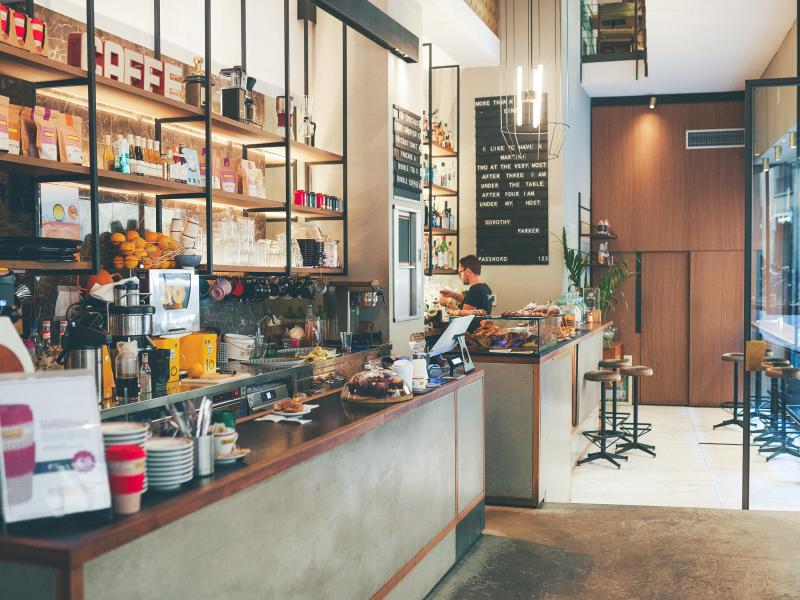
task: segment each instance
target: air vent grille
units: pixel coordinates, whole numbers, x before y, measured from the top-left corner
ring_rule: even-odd
[[[733,129],[723,129],[689,130],[686,131],[686,149],[731,148],[744,147],[744,128],[735,128]]]

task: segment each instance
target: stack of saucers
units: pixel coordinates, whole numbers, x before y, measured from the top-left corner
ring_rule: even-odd
[[[111,421],[102,423],[101,427],[103,435],[104,447],[120,445],[137,445],[144,448],[146,443],[150,436],[149,427],[146,423],[130,422],[115,422]],[[148,490],[149,480],[145,472],[143,493]]]
[[[145,443],[145,449],[147,453],[147,478],[151,488],[162,491],[170,491],[176,489],[193,478],[194,468],[193,439],[188,438],[155,437]]]

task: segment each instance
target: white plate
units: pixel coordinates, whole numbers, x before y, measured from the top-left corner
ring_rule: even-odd
[[[166,475],[151,475],[147,478],[150,485],[162,483],[170,481],[186,480],[187,481],[193,478],[193,469],[187,470],[189,471]]]
[[[148,454],[146,459],[148,464],[171,464],[190,461],[190,463],[193,459],[193,453],[187,453],[189,454],[175,456],[171,455],[167,456],[153,455]]]
[[[159,453],[183,452],[191,451],[193,444],[193,440],[186,438],[160,437],[155,437],[146,442],[145,449],[150,453]]]
[[[187,463],[181,463],[173,465],[161,466],[147,465],[147,470],[148,474],[160,474],[178,472],[182,472],[195,467],[192,461]]]
[[[121,436],[142,435],[146,435],[149,429],[148,425],[144,423],[130,422],[106,422],[101,424],[101,429],[105,437],[106,436]]]
[[[284,417],[289,418],[295,418],[310,414],[313,409],[304,406],[304,412],[296,413],[290,413],[281,411],[277,411],[273,410],[273,414]]]
[[[232,464],[248,455],[250,453],[250,449],[243,448],[239,448],[230,453],[221,455],[216,453],[215,457],[215,462],[222,465]]]

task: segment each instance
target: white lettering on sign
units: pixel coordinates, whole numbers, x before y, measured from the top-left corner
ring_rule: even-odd
[[[517,231],[518,234],[531,235],[539,235],[542,231],[538,228],[518,228]]]
[[[511,219],[484,219],[484,225],[490,226],[493,225],[511,225]]]

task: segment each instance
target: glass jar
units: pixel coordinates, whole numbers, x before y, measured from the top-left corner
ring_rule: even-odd
[[[374,404],[390,404],[410,400],[414,397],[412,391],[400,376],[387,369],[381,368],[376,362],[371,362],[364,371],[359,372],[350,378],[341,395],[342,399],[353,403]]]

